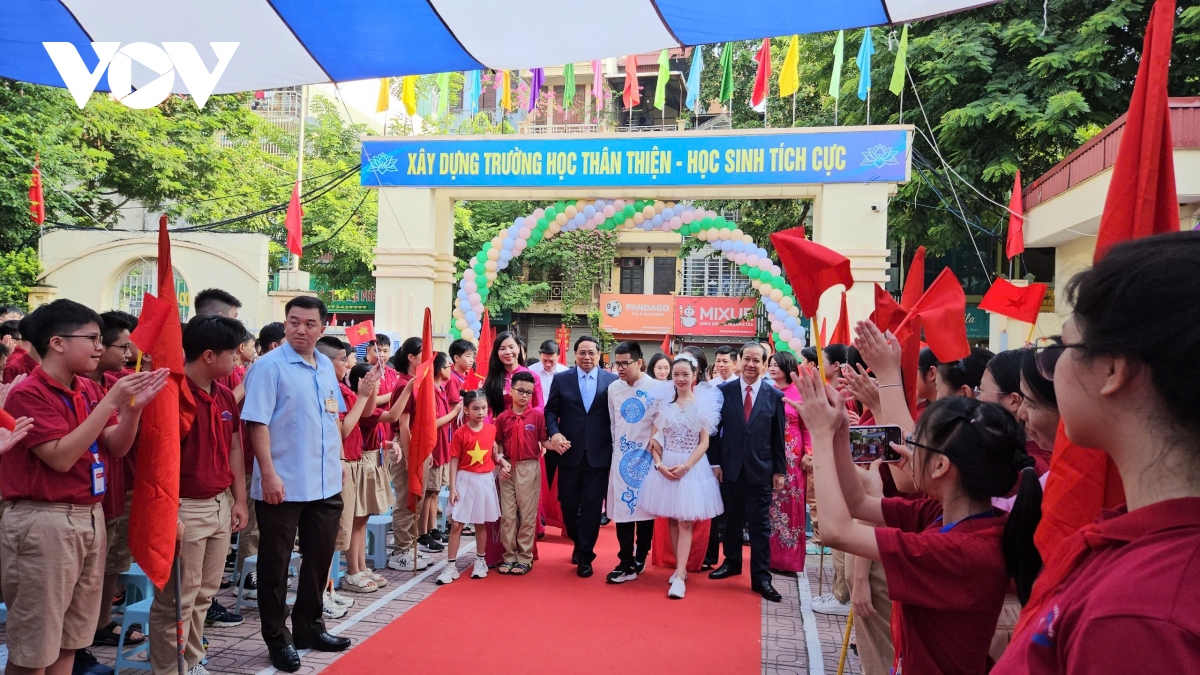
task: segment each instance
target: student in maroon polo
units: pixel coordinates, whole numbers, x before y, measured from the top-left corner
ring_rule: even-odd
[[[94,638],[103,578],[106,537],[101,501],[107,486],[105,477],[132,445],[144,405],[165,386],[167,371],[137,373],[116,382],[106,395],[84,375],[96,368],[102,349],[99,315],[81,304],[62,299],[43,306],[26,318],[29,336],[43,363],[10,393],[5,406],[10,415],[35,419],[33,431],[0,460],[0,492],[13,503],[0,522],[0,572],[8,614],[6,630],[9,649],[8,673],[21,675],[46,669],[57,673],[71,670],[76,650],[89,646]]]
[[[1183,232],[1139,239],[1114,246],[1094,267],[1078,275],[1066,287],[1065,300],[1074,312],[1064,325],[1060,343],[1037,350],[1039,373],[1052,381],[1067,440],[1080,446],[1101,450],[1113,460],[1123,484],[1126,503],[1061,541],[1050,554],[1009,645],[993,672],[1001,675],[1057,673],[1194,673],[1200,669],[1200,463],[1200,307],[1195,298],[1200,291],[1200,232]]]

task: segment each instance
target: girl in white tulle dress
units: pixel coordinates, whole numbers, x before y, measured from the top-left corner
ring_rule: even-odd
[[[656,433],[649,446],[657,469],[645,477],[641,490],[643,505],[648,513],[669,519],[671,540],[676,556],[677,565],[675,573],[671,576],[668,597],[678,600],[684,596],[687,573],[686,566],[691,545],[693,524],[724,513],[719,485],[706,456],[710,434],[715,432],[719,423],[722,398],[717,387],[695,387],[698,365],[694,357],[685,353],[676,357],[672,365],[673,397],[662,397],[656,405],[654,421]]]

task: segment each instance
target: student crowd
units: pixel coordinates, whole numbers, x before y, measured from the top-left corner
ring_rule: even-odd
[[[186,377],[198,413],[180,448],[179,578],[155,595],[147,628],[126,633],[126,645],[149,639],[154,673],[176,672],[174,583],[180,582],[188,670],[203,675],[204,627],[237,625],[242,619],[214,601],[237,532],[235,577],[247,556],[258,556],[257,569],[239,582],[259,603],[273,666],[292,673],[302,666],[296,649],[343,650],[351,643],[324,630],[351,603],[327,582],[335,549],[345,555],[344,593],[370,594],[388,583],[366,563],[367,518],[391,513],[393,546],[389,568],[418,572],[444,551],[449,561],[436,582],[455,583],[463,536],[476,540],[470,577],[530,575],[537,563],[537,543],[547,524],[564,528],[578,577],[592,577],[601,522],[615,521],[620,552],[608,583],[632,583],[649,563],[672,568],[668,597],[684,598],[688,574],[707,568],[715,580],[743,574],[743,546],[750,545],[750,586],[766,600],[780,601],[772,577],[804,572],[805,551],[833,550],[835,582],[814,610],[853,615],[864,673],[1099,673],[1146,667],[1155,672],[1192,672],[1200,662],[1200,616],[1192,605],[1200,580],[1200,287],[1200,233],[1181,233],[1123,243],[1065,287],[1073,312],[1060,335],[995,355],[977,347],[963,360],[943,364],[923,350],[918,372],[902,372],[900,342],[867,321],[856,325],[854,343],[805,352],[803,363],[760,342],[717,350],[712,370],[699,348],[644,359],[637,343],[620,343],[605,371],[597,339],[577,338],[574,368],[561,366],[552,340],[527,362],[524,344],[511,332],[495,336],[485,369],[475,367],[476,345],[459,339],[433,358],[437,442],[424,469],[424,498],[409,510],[407,461],[415,414],[422,338],[408,338],[396,349],[381,335],[361,354],[336,338],[324,336],[325,306],[313,297],[293,299],[283,324],[269,324],[255,340],[237,320],[238,299],[214,288],[195,296],[196,315],[182,328]],[[130,458],[143,408],[167,383],[130,341],[136,318],[58,300],[0,326],[0,345],[8,351],[0,397],[0,585],[6,605],[9,673],[108,672],[85,649],[122,638],[111,614],[119,575],[131,566],[126,535],[134,468]],[[1056,444],[1067,441],[1105,453],[1121,476],[1126,502],[1041,555],[1033,542]],[[850,426],[897,425],[904,433],[897,462],[854,465],[849,452]],[[288,632],[287,575],[297,537],[303,558]],[[438,528],[438,494],[448,488],[447,533]],[[920,404],[910,409],[902,385],[914,376]],[[815,536],[806,542],[806,511]]]

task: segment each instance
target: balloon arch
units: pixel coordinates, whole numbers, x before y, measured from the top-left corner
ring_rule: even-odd
[[[706,242],[736,264],[760,295],[771,322],[773,343],[777,349],[797,353],[805,346],[798,307],[791,287],[781,276],[782,269],[771,261],[767,250],[758,246],[750,236],[716,213],[690,205],[656,200],[606,200],[557,202],[518,219],[489,242],[471,259],[459,283],[453,313],[452,338],[478,339],[485,304],[497,274],[526,249],[554,236],[576,230],[596,229],[610,231],[620,228],[677,232]]]

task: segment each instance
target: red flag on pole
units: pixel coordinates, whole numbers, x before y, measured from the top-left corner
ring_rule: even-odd
[[[300,181],[296,180],[285,218],[285,225],[287,233],[287,248],[294,255],[298,257],[302,255],[302,218],[304,212],[300,202]]]
[[[32,172],[31,184],[29,189],[30,209],[32,220],[39,225],[43,224],[45,220],[45,211],[42,182],[40,170],[40,157],[37,157]]]
[[[764,38],[761,46],[754,58],[757,65],[755,80],[752,92],[751,107],[759,112],[765,112],[765,106],[769,91],[771,71],[770,39]]]
[[[956,361],[970,355],[970,347],[966,336],[965,319],[966,300],[962,285],[947,266],[919,299],[897,331],[897,335],[913,318],[919,318],[925,330],[926,341],[940,362]]]
[[[778,254],[780,261],[804,315],[811,318],[816,315],[821,295],[832,286],[841,284],[848,290],[854,282],[850,269],[849,259],[826,247],[806,239],[803,226],[771,234],[770,239]]]
[[[478,338],[479,342],[477,352],[475,366],[475,371],[481,381],[487,376],[489,368],[488,367],[493,345],[494,335],[487,310],[485,308],[481,321],[481,327]]]
[[[827,339],[827,320],[823,317],[821,320],[819,335],[819,341],[817,346],[819,350],[823,350],[829,343]]]
[[[830,344],[838,344],[849,345],[851,342],[847,304],[847,295],[844,290],[841,295],[840,312],[839,318],[830,339]]]
[[[570,344],[570,330],[564,325],[560,325],[558,332],[557,339],[559,350],[558,363],[562,365],[567,365],[567,354]]]
[[[424,492],[425,463],[431,454],[437,442],[437,421],[433,364],[431,313],[430,309],[426,307],[422,335],[422,349],[421,362],[416,372],[415,409],[412,419],[408,462],[409,472],[409,493],[407,499],[408,508],[414,511]]]
[[[924,246],[920,246],[916,251],[910,264],[906,278],[900,302],[900,306],[907,311],[911,309],[924,292],[925,264],[926,251]]]
[[[334,314],[331,314],[330,318],[329,327],[333,327],[337,326],[337,317],[336,313],[332,313]]]
[[[1010,212],[1006,249],[1006,257],[1010,259],[1024,252],[1025,248],[1023,230],[1024,216],[1023,195],[1019,168],[1016,173],[1013,191],[1008,208]]]
[[[875,284],[875,310],[868,318],[882,331],[895,330],[904,320],[906,313],[901,306],[897,304],[892,296],[880,284]]]
[[[353,347],[375,340],[376,336],[373,324],[373,320],[367,320],[347,328],[345,333],[347,341]]]
[[[667,334],[664,338],[660,346],[661,352],[669,357],[673,355],[672,354],[671,349],[673,340],[671,335]]]
[[[640,105],[640,88],[638,84],[637,67],[637,63],[636,56],[632,54],[626,57],[625,68],[625,77],[623,93],[623,103],[626,110],[631,109],[636,106]]]
[[[1176,4],[1173,0],[1157,0],[1152,8],[1145,35],[1140,63],[1100,224],[1094,260],[1099,261],[1114,244],[1127,240],[1180,230],[1173,161],[1173,145],[1168,115],[1167,84]],[[1080,527],[1093,522],[1102,509],[1125,500],[1116,465],[1105,453],[1070,443],[1060,422],[1043,500],[1042,519],[1034,539],[1046,564],[1034,587],[1029,603],[1023,608],[1016,632],[1022,632],[1044,614],[1045,605],[1063,580],[1069,577],[1079,563],[1065,544],[1075,538]]]
[[[979,303],[978,308],[1028,323],[1036,323],[1042,302],[1048,288],[1047,284],[1035,283],[1021,288],[1004,279],[998,277]]]
[[[137,460],[129,529],[129,545],[133,556],[151,581],[161,590],[169,578],[174,558],[180,482],[180,441],[187,433],[195,416],[195,403],[189,388],[184,384],[182,332],[176,298],[167,219],[164,214],[160,219],[158,247],[158,284],[156,297],[146,293],[138,327],[129,337],[142,351],[151,354],[156,367],[170,369],[171,374],[164,390],[146,405],[143,411],[137,445]]]

